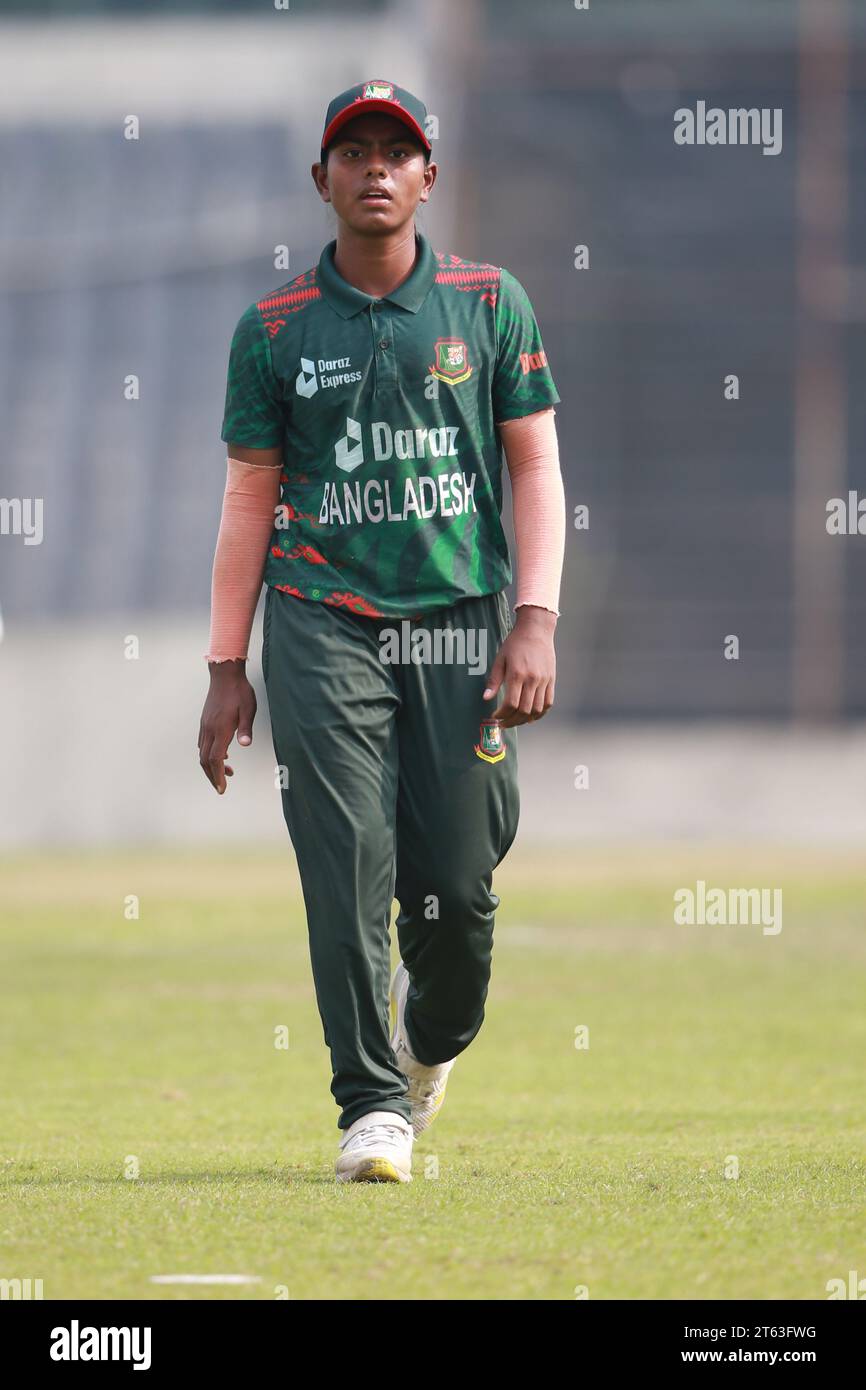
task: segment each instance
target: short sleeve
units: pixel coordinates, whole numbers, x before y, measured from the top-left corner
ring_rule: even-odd
[[[560,399],[548,364],[539,329],[530,300],[521,283],[505,268],[501,268],[495,312],[497,348],[492,387],[493,417],[495,424],[522,417],[558,403]]]
[[[220,438],[227,443],[235,443],[252,448],[272,448],[282,443],[284,428],[284,406],[279,382],[275,376],[267,331],[257,304],[253,302],[238,321],[230,348],[224,414]]]

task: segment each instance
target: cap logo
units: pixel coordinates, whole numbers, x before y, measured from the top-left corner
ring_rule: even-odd
[[[394,93],[392,84],[381,82],[371,82],[364,85],[362,100],[370,99],[392,100]]]

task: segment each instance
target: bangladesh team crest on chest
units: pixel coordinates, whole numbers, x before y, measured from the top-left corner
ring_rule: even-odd
[[[481,722],[480,728],[479,743],[475,745],[474,751],[478,757],[487,762],[494,763],[502,760],[506,755],[507,749],[503,738],[502,727],[497,719],[486,719]]]
[[[467,345],[462,339],[452,338],[438,338],[434,345],[434,363],[428,367],[431,374],[452,386],[467,379],[472,374],[472,368],[469,362]]]

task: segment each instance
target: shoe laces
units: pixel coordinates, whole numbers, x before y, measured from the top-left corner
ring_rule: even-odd
[[[390,1144],[398,1142],[398,1135],[400,1139],[406,1139],[406,1132],[401,1126],[382,1122],[373,1124],[365,1127],[356,1134],[350,1142],[350,1147],[361,1148],[367,1148],[379,1145],[383,1142]]]

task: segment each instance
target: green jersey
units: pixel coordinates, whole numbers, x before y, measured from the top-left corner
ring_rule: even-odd
[[[522,285],[505,269],[434,251],[426,237],[416,230],[417,259],[411,275],[389,295],[377,300],[346,282],[334,267],[335,240],[326,245],[316,266],[251,305],[239,319],[231,344],[222,441],[252,448],[283,447],[280,502],[265,568],[266,585],[373,617],[421,615],[469,597],[501,591],[511,580],[508,547],[501,523],[502,455],[498,424],[556,404],[559,400],[532,307]]]

